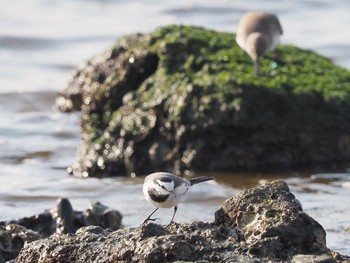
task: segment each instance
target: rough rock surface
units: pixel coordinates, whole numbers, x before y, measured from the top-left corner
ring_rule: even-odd
[[[214,221],[218,224],[223,224],[235,226],[242,236],[245,242],[249,243],[249,252],[258,256],[267,256],[270,258],[290,258],[296,254],[304,254],[308,253],[312,254],[328,251],[326,244],[326,233],[321,225],[303,211],[300,203],[290,191],[286,183],[282,181],[277,181],[273,183],[250,189],[230,199],[226,200],[221,209],[216,212]]]
[[[214,262],[311,262],[344,262],[350,258],[329,250],[326,246],[325,231],[316,221],[303,212],[300,204],[290,192],[286,183],[282,181],[274,181],[274,182],[248,190],[226,201],[222,207],[215,213],[215,222],[211,223],[197,222],[180,224],[173,223],[165,227],[154,223],[149,223],[136,228],[122,229],[113,232],[97,226],[82,227],[74,234],[55,234],[48,238],[26,243],[15,262],[172,262],[177,261]]]
[[[117,211],[109,208],[98,202],[91,204],[91,207],[82,212],[83,211],[74,211],[68,199],[64,198],[60,198],[54,208],[34,216],[21,218],[17,220],[13,220],[6,222],[0,222],[0,263],[10,260],[15,258],[23,247],[24,244],[53,235],[54,233],[59,234],[75,233],[79,228],[86,226],[97,226],[103,229],[115,230],[121,228],[122,215]],[[25,262],[36,262],[34,261],[22,261]]]
[[[0,263],[6,262],[15,258],[23,247],[26,242],[28,243],[42,238],[39,233],[31,230],[19,225],[15,224],[10,224],[5,227],[0,226]]]
[[[198,27],[182,26],[167,26],[147,35],[136,34],[122,37],[114,46],[78,67],[68,85],[57,98],[57,107],[64,111],[82,109],[81,127],[82,139],[76,164],[69,169],[75,175],[100,177],[147,173],[158,170],[177,172],[187,170],[243,170],[293,168],[347,161],[350,156],[350,71],[335,65],[330,60],[312,52],[285,45],[281,45],[279,61],[273,61],[268,54],[261,63],[262,76],[256,79],[249,56],[236,45],[234,34],[213,31]]]

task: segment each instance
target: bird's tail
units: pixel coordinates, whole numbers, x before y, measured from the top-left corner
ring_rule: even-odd
[[[206,181],[213,180],[216,178],[209,176],[201,176],[203,177],[192,178],[194,179],[189,179],[189,180],[191,184],[192,185],[193,185]]]

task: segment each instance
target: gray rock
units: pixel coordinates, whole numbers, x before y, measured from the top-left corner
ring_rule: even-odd
[[[236,227],[241,234],[243,239],[249,246],[249,253],[256,256],[281,259],[287,259],[296,254],[304,254],[308,253],[312,254],[330,252],[326,245],[326,233],[322,226],[312,218],[302,211],[300,203],[290,191],[287,185],[284,181],[275,181],[272,183],[268,183],[264,185],[247,190],[230,199],[226,200],[222,208],[215,213],[215,222],[218,224],[230,225]]]
[[[104,228],[108,228],[112,230],[114,230],[122,228],[122,216],[120,212],[116,210],[111,209],[107,206],[104,205],[99,202],[92,202],[89,209],[85,210],[83,214],[83,222],[84,220],[86,226],[91,225],[95,225],[100,226]]]
[[[199,222],[190,224],[179,224],[175,223],[165,228],[162,226],[152,223],[136,228],[126,229],[109,232],[105,230],[100,234],[92,233],[90,227],[81,228],[75,235],[59,235],[55,234],[47,239],[31,243],[24,247],[17,259],[17,263],[23,260],[34,260],[46,262],[52,262],[59,257],[60,262],[168,262],[178,260],[196,261],[197,260],[220,261],[222,257],[220,256],[221,250],[229,250],[233,251],[239,246],[235,239],[227,235],[228,232],[213,224]]]
[[[25,245],[16,259],[16,262],[176,262],[287,262],[301,263],[306,262],[345,262],[350,258],[331,251],[326,247],[325,232],[321,225],[301,210],[301,206],[289,189],[286,183],[282,181],[276,181],[264,185],[249,189],[226,201],[216,213],[214,223],[195,222],[191,223],[173,223],[167,226],[150,223],[137,227],[113,231],[95,226],[82,227],[74,234],[55,234],[48,238],[31,242]]]
[[[300,255],[295,255],[292,260],[291,263],[334,263],[338,262],[331,253],[325,253],[327,254],[317,255],[306,255],[298,254]],[[343,263],[345,263],[344,261]]]

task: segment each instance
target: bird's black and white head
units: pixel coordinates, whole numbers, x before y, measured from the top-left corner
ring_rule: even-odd
[[[173,180],[170,177],[166,176],[161,176],[157,178],[154,178],[153,182],[153,186],[157,192],[158,192],[161,194],[165,194],[172,193],[174,192],[175,184]]]

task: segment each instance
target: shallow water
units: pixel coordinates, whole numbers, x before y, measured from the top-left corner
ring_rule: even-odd
[[[85,1],[13,0],[5,3],[0,10],[0,103],[0,221],[33,215],[54,206],[57,198],[66,197],[70,199],[75,209],[85,210],[91,201],[99,201],[123,212],[125,226],[135,226],[141,223],[153,209],[142,197],[142,178],[78,179],[67,175],[66,168],[74,162],[76,149],[79,142],[79,113],[67,114],[56,112],[52,109],[56,93],[64,87],[73,69],[84,60],[110,46],[123,33],[148,32],[161,25],[176,23],[200,25],[223,31],[235,32],[237,21],[245,11],[254,9],[271,11],[278,14],[285,32],[281,41],[314,50],[332,59],[340,65],[350,68],[350,35],[348,31],[350,2],[346,0],[330,1],[300,1],[289,0],[277,1],[181,0],[177,1],[137,0],[95,0]],[[175,219],[180,222],[199,220],[212,221],[214,213],[225,199],[264,180],[284,178],[303,205],[304,210],[324,226],[327,232],[327,240],[329,247],[350,256],[350,231],[345,229],[350,227],[350,174],[345,172],[317,174],[313,171],[301,173],[265,175],[239,175],[212,173],[218,179],[192,188],[186,202],[180,205]],[[165,225],[172,216],[172,209],[163,209],[156,214]]]

